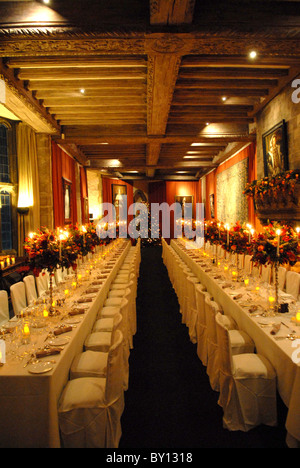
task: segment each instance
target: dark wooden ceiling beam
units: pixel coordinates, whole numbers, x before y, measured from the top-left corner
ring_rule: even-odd
[[[193,19],[193,15],[195,3],[195,0],[150,0],[150,24],[155,25],[170,25],[191,24]]]

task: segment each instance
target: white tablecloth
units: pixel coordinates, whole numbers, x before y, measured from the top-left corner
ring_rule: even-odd
[[[9,362],[0,368],[0,448],[60,448],[60,442],[57,407],[58,401],[62,391],[68,380],[70,366],[76,354],[82,352],[85,339],[92,329],[97,315],[107,296],[110,286],[125,258],[131,245],[129,241],[124,240],[119,243],[119,248],[125,242],[125,247],[102,285],[97,295],[85,313],[81,322],[70,332],[66,334],[70,336],[70,342],[60,354],[48,358],[55,359],[56,363],[51,371],[45,374],[34,375],[29,373],[23,362]]]
[[[192,271],[199,279],[213,297],[215,301],[221,305],[225,314],[232,316],[240,329],[245,331],[254,340],[257,352],[265,356],[272,364],[276,371],[278,391],[284,403],[288,409],[286,424],[287,434],[287,444],[291,447],[300,447],[300,361],[300,343],[286,339],[276,340],[274,336],[270,334],[270,327],[266,327],[262,328],[259,323],[262,320],[254,314],[249,314],[248,310],[231,296],[214,277],[217,274],[212,265],[212,272],[206,272],[204,267],[200,266],[192,250],[186,249],[183,242],[179,240],[171,240],[171,247],[186,263]],[[285,314],[280,314],[276,317],[272,317],[271,321],[278,321],[282,325],[280,331],[276,336],[287,335],[291,329],[295,329],[295,325],[291,322],[291,318]],[[295,353],[298,347],[298,359],[295,359]],[[290,329],[283,325],[284,322]],[[300,326],[299,331],[298,335],[300,336]]]

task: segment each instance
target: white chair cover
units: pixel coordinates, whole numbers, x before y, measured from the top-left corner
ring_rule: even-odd
[[[41,297],[49,288],[49,273],[46,271],[44,271],[40,273],[38,277],[34,278],[36,279],[36,285],[37,289],[38,297]]]
[[[24,277],[23,281],[25,285],[26,296],[27,302],[28,305],[34,303],[37,299],[37,295],[35,279],[33,275],[29,275]]]
[[[123,337],[120,332],[119,339],[113,346],[113,348],[109,355],[107,366],[107,375],[106,379],[97,377],[86,377],[70,380],[67,384],[60,399],[58,411],[59,417],[59,422],[63,448],[118,448],[122,432],[121,425],[121,418],[124,408],[124,401],[123,378],[122,372],[118,371],[122,368],[122,352],[120,352]]]
[[[195,275],[191,275],[187,277],[186,305],[185,315],[186,324],[189,329],[189,333],[190,339],[192,343],[196,343],[197,338],[196,333],[197,311],[196,298],[195,286],[201,282]]]
[[[7,291],[3,290],[1,290],[0,293],[0,326],[5,323],[10,319],[9,310],[8,294]]]
[[[286,276],[286,293],[292,295],[297,301],[299,294],[300,278],[300,274],[296,272],[292,271],[287,271]]]
[[[244,264],[244,270],[246,274],[250,274],[251,273],[252,265],[251,258],[253,257],[250,255],[245,255]]]
[[[272,271],[271,265],[264,265],[266,266],[262,266],[261,273],[261,278],[262,282],[270,284],[271,283],[271,279]]]
[[[219,313],[216,316],[217,334],[218,338],[220,362],[220,393],[218,403],[223,409],[223,426],[229,430],[235,431],[236,430],[247,431],[261,424],[273,426],[277,425],[276,382],[276,374],[273,368],[269,362],[265,357],[258,354],[248,353],[232,356],[229,335],[222,321],[223,316]]]
[[[196,288],[197,312],[198,312],[197,329],[197,354],[203,365],[207,367],[207,358],[208,360],[207,351],[207,328],[205,306],[205,298],[207,297],[212,300],[212,296],[204,289],[206,288],[202,285],[197,285]]]
[[[286,282],[286,278],[287,270],[285,267],[281,266],[279,266],[278,271],[278,281],[279,289],[283,291],[285,287]],[[275,279],[274,269],[273,272],[273,283]]]
[[[218,344],[216,328],[216,324],[215,317],[218,312],[221,312],[221,309],[217,303],[211,300],[210,296],[206,296],[205,301],[205,311],[207,330],[207,366],[206,371],[209,377],[210,384],[213,390],[218,391],[219,389],[219,361]]]
[[[84,343],[85,350],[89,350],[101,352],[108,352],[114,341],[114,335],[118,327],[119,327],[123,320],[122,315],[119,313],[114,316],[114,321],[113,328],[112,332],[100,331],[92,331],[87,337]]]
[[[25,309],[27,306],[26,293],[25,288],[25,284],[22,282],[18,282],[10,287],[11,303],[12,301],[13,310],[15,315],[19,315],[21,311]]]

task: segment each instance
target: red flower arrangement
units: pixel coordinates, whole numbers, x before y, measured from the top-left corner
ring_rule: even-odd
[[[48,270],[50,274],[60,265],[59,250],[59,245],[55,234],[50,230],[46,228],[42,228],[36,233],[30,234],[25,240],[24,250],[27,256],[27,262],[34,275],[38,276],[44,269]]]
[[[300,243],[298,238],[298,234],[294,231],[292,227],[284,225],[282,226],[277,223],[270,223],[269,225],[264,227],[263,232],[255,235],[253,246],[253,255],[252,260],[255,265],[275,264],[277,262],[280,264],[288,264],[292,266],[300,260]],[[279,254],[278,251],[278,237],[277,230],[280,230],[279,247]]]

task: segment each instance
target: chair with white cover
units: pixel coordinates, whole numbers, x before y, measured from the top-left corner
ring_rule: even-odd
[[[121,314],[117,313],[114,318],[113,327],[112,332],[105,331],[101,331],[93,330],[86,338],[84,343],[84,347],[85,351],[89,350],[93,351],[104,352],[108,352],[112,344],[114,339],[114,335],[117,329],[120,325],[123,319]]]
[[[219,361],[218,344],[216,326],[215,317],[218,312],[221,312],[221,307],[215,302],[207,295],[205,298],[205,305],[204,303],[207,329],[207,364],[206,371],[209,377],[210,385],[213,390],[218,391],[219,389]]]
[[[252,269],[252,261],[251,263],[252,256],[250,255],[245,255],[244,262],[244,270],[246,274],[250,274]]]
[[[276,374],[272,366],[266,358],[260,354],[248,353],[232,355],[228,331],[223,324],[223,315],[219,313],[216,316],[216,322],[219,351],[220,375],[220,393],[218,403],[223,409],[223,426],[231,431],[248,431],[261,424],[272,426],[277,426],[276,382]]]
[[[271,279],[272,271],[271,265],[263,265],[261,269],[261,280],[263,283],[267,283],[269,284],[271,283]]]
[[[189,275],[187,278],[186,304],[185,317],[185,322],[189,330],[189,334],[191,342],[195,344],[196,342],[196,329],[197,315],[196,294],[195,289],[196,285],[200,283],[200,280],[194,275]]]
[[[204,366],[207,366],[207,329],[205,309],[205,298],[207,297],[212,300],[212,296],[206,291],[205,287],[201,284],[197,284],[196,287],[197,316],[197,354],[200,360]]]
[[[282,291],[285,289],[286,279],[287,269],[283,266],[279,266],[278,269],[278,286],[281,291]],[[275,273],[273,268],[273,283],[275,279]]]
[[[36,279],[36,285],[38,296],[39,297],[40,297],[47,292],[46,291],[49,289],[49,273],[45,271],[44,271],[40,273],[38,277],[34,278]]]
[[[107,374],[106,378],[100,377],[83,377],[70,380],[67,384],[60,398],[58,409],[59,424],[63,448],[118,448],[119,442],[122,434],[121,421],[121,417],[124,410],[124,400],[123,379],[122,372],[118,372],[122,365],[122,355],[121,350],[123,337],[119,333],[119,340],[113,345],[113,349],[109,351],[107,366]]]
[[[9,306],[8,295],[7,291],[3,290],[0,290],[0,326],[8,321],[9,321],[10,317],[9,312]]]
[[[13,308],[13,311],[15,315],[20,315],[20,312],[26,308],[27,306],[26,294],[25,285],[21,280],[20,282],[13,284],[10,288],[10,292],[11,300]]]
[[[291,295],[297,300],[299,295],[300,279],[300,275],[298,272],[292,271],[287,271],[286,276],[286,293]]]
[[[71,365],[70,374],[70,379],[82,378],[83,377],[107,377],[107,367],[109,360],[109,353],[115,352],[115,346],[119,341],[119,340],[123,341],[123,335],[120,329],[116,331],[112,345],[108,351],[109,352],[100,352],[88,350],[76,355]],[[115,371],[120,372],[124,372],[123,366],[119,369],[115,369]],[[121,354],[122,348],[120,345],[118,349]]]
[[[25,287],[27,303],[29,305],[33,303],[38,299],[37,295],[35,279],[33,275],[29,275],[24,277],[23,281],[25,285]]]

